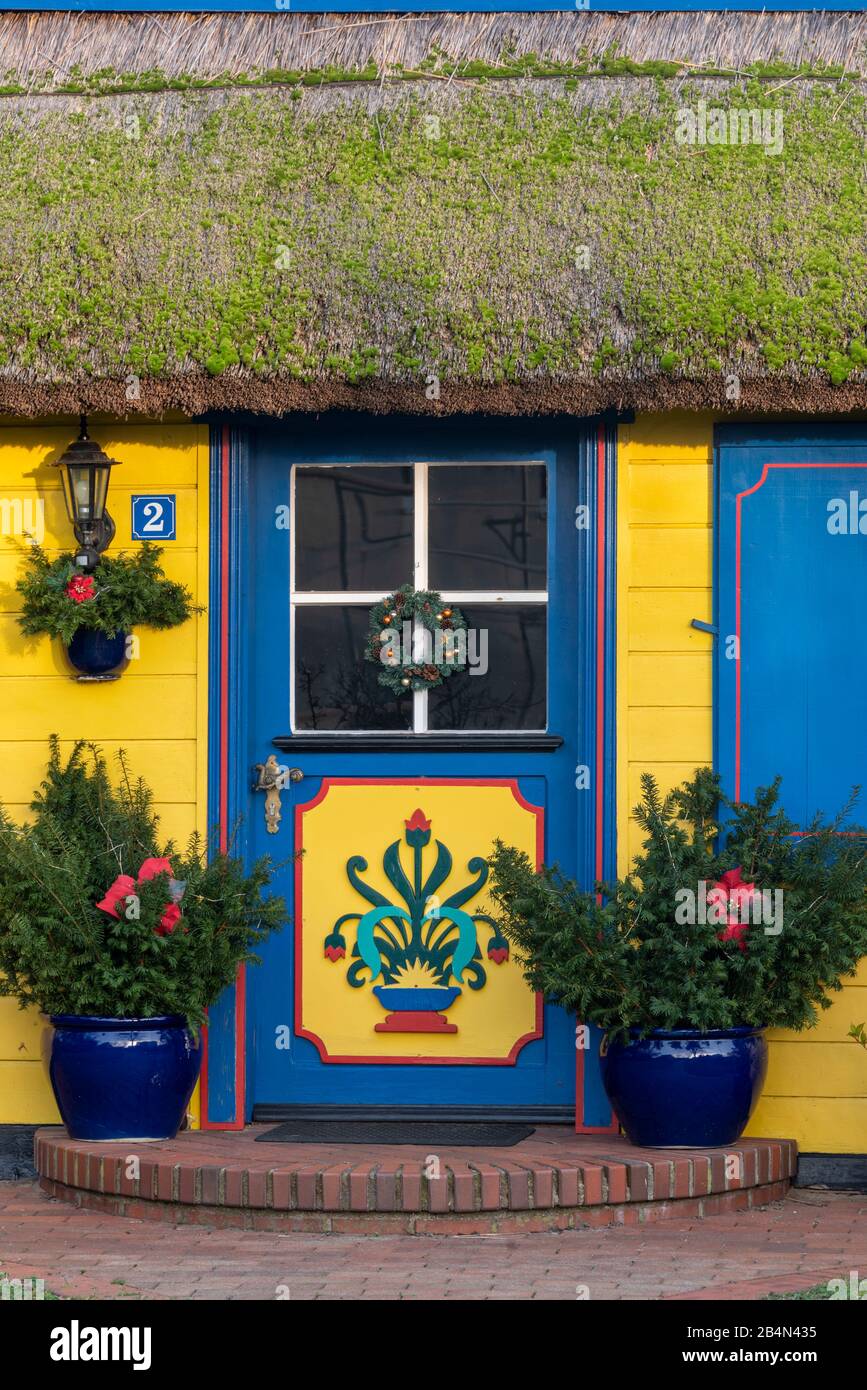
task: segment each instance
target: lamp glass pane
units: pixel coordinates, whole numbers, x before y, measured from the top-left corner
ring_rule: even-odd
[[[94,475],[95,471],[90,465],[80,465],[72,464],[68,468],[74,508],[74,520],[80,523],[90,523],[95,519],[94,497]]]
[[[101,520],[105,512],[111,464],[97,466],[93,471],[94,475],[93,484],[93,515],[95,519]]]
[[[68,518],[73,524],[75,520],[74,503],[68,469],[64,466],[59,469],[64,500]]]

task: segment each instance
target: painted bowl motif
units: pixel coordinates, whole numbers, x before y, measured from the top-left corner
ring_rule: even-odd
[[[383,1008],[395,1012],[413,1011],[435,1012],[448,1008],[461,993],[460,987],[409,987],[397,985],[374,986],[373,991]]]

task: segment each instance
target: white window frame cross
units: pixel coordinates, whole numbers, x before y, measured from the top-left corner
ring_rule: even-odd
[[[382,730],[313,730],[296,728],[296,613],[299,608],[330,606],[369,608],[383,600],[384,592],[371,590],[300,590],[296,588],[296,529],[297,517],[296,480],[298,470],[374,467],[413,468],[413,584],[416,589],[427,589],[429,585],[429,476],[431,468],[460,466],[460,460],[381,461],[372,459],[345,464],[334,462],[302,462],[292,465],[290,477],[290,724],[292,732],[299,740],[312,733],[345,737],[347,733],[376,735]],[[453,606],[511,604],[547,606],[550,592],[545,590],[440,590],[443,602]],[[405,733],[406,737],[428,732],[428,691],[413,691],[413,718],[410,730],[389,732]],[[536,466],[547,467],[543,459],[529,458],[518,460],[466,460],[469,466],[499,468]],[[415,624],[413,632],[413,643],[423,641],[421,624]]]

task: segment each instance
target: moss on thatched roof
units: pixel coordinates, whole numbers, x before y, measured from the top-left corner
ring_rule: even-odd
[[[334,405],[417,410],[572,410],[669,405],[841,410],[867,407],[867,227],[864,89],[852,80],[539,76],[331,83],[232,90],[130,92],[125,95],[9,94],[0,106],[0,408],[25,413],[87,408],[120,411],[323,408]],[[784,142],[776,156],[759,145],[678,144],[678,109],[707,106],[783,113]],[[850,16],[832,16],[824,28],[802,15],[801,48],[789,56],[797,69],[811,36],[810,62],[849,62]],[[624,16],[473,16],[478,62],[503,49],[495,25]],[[198,79],[220,74],[229,25],[268,17],[209,16],[198,32],[211,58],[194,69]],[[121,52],[115,71],[150,72],[153,52],[138,33],[138,66]],[[291,16],[315,72],[314,16]],[[546,61],[564,60],[551,24]],[[351,54],[332,52],[334,77]],[[369,60],[371,35],[353,57]],[[125,20],[115,31],[135,42]]]

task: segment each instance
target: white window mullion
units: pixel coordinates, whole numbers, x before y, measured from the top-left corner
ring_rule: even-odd
[[[312,605],[317,606],[334,605],[343,607],[352,606],[365,606],[370,607],[377,603],[381,602],[385,595],[382,591],[332,591],[303,591],[294,593],[294,602],[297,606]]]
[[[441,592],[442,601],[455,605],[528,604],[543,604],[548,602],[548,593],[544,590],[516,590],[507,591],[468,591],[446,590]]]
[[[414,466],[414,588],[419,589],[428,589],[428,463],[418,462]],[[428,691],[413,691],[413,729],[415,733],[426,732],[428,728]]]
[[[417,462],[414,466],[414,566],[415,570],[414,585],[415,589],[426,589],[428,585],[428,472],[429,464]]]

